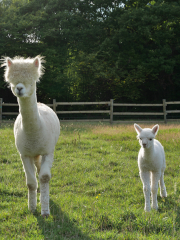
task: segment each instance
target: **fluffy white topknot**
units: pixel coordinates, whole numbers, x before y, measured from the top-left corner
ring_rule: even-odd
[[[23,57],[17,56],[12,59],[8,57],[4,57],[1,59],[2,65],[1,63],[1,67],[5,67],[5,71],[4,75],[6,83],[7,82],[12,82],[17,80],[18,77],[20,81],[21,78],[24,78],[26,75],[26,79],[28,80],[27,78],[30,74],[33,75],[33,79],[38,82],[40,77],[44,74],[44,66],[42,65],[45,61],[43,56],[42,56],[39,55],[34,58],[26,58],[26,59]]]

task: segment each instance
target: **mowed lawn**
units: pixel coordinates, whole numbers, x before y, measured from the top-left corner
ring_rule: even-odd
[[[78,240],[103,239],[164,239],[180,239],[180,125],[174,124],[160,125],[160,129],[157,137],[164,147],[166,155],[166,163],[165,180],[168,196],[165,200],[161,198],[158,190],[158,203],[159,207],[158,211],[153,210],[149,213],[144,213],[144,199],[142,185],[139,175],[137,160],[138,152],[140,147],[136,135],[133,124],[125,125],[113,125],[98,123],[94,124],[82,123],[61,123],[61,134],[56,147],[52,172],[52,178],[50,182],[50,204],[51,214],[49,218],[43,219],[40,214],[39,189],[38,190],[38,201],[37,212],[33,215],[28,209],[28,193],[25,180],[25,175],[22,164],[14,143],[13,126],[1,126],[0,131],[0,239],[31,239],[35,240],[44,239],[74,239]],[[143,127],[152,127],[152,124],[140,125]]]

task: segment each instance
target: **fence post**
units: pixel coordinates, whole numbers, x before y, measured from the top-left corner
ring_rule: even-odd
[[[56,114],[56,99],[53,99],[53,109]]]
[[[167,121],[166,114],[167,116],[166,108],[167,104],[166,103],[166,99],[163,99],[163,106],[164,120],[165,125],[167,122]]]
[[[0,98],[0,126],[2,122],[2,104],[3,100],[4,99]]]
[[[110,124],[114,123],[113,122],[113,99],[110,99]]]

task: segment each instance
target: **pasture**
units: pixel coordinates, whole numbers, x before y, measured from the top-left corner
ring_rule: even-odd
[[[33,239],[65,240],[70,239],[83,240],[88,240],[92,239],[99,240],[108,239],[113,240],[130,239],[180,239],[180,143],[180,125],[176,124],[169,124],[165,125],[161,124],[157,137],[164,147],[166,156],[166,161],[165,182],[168,196],[165,200],[161,198],[158,190],[158,201],[159,207],[158,211],[153,210],[149,213],[144,213],[144,199],[142,185],[139,175],[137,160],[138,152],[140,148],[133,125],[115,125],[111,126],[106,123],[88,124],[90,123],[62,123],[60,137],[56,146],[53,167],[51,171],[52,177],[50,184],[50,206],[51,214],[49,218],[42,218],[40,214],[39,191],[38,192],[38,204],[36,213],[32,214],[28,209],[28,193],[25,181],[25,175],[20,158],[15,146],[12,126],[1,126],[0,133],[0,239]],[[139,124],[143,127],[152,127],[152,124],[145,125]]]

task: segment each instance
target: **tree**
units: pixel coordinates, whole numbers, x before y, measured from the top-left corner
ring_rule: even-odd
[[[61,101],[88,101],[107,100],[112,97],[117,101],[123,102],[128,101],[135,102],[139,101],[154,102],[160,101],[164,98],[172,100],[177,100],[179,93],[180,83],[179,79],[180,47],[179,49],[180,19],[179,15],[180,7],[180,1],[147,1],[141,0],[120,2],[122,1],[96,0],[89,1],[87,0],[66,0],[62,1],[54,0],[50,1],[46,0],[41,0],[37,1],[33,0],[2,0],[0,3],[0,31],[1,35],[0,40],[0,49],[1,55],[7,55],[11,57],[18,55],[26,57],[33,57],[40,54],[46,57],[46,71],[42,81],[38,86],[38,100],[45,102],[52,102],[53,97]],[[1,81],[0,94],[4,93],[3,84]],[[0,74],[3,74],[2,68]]]
[[[127,99],[131,101],[137,100],[146,101],[157,101],[163,98],[169,98],[173,99],[178,97],[176,89],[179,87],[179,73],[178,69],[179,61],[179,32],[180,28],[179,19],[180,4],[174,1],[169,2],[163,1],[153,2],[153,5],[143,1],[128,1],[124,8],[117,8],[112,11],[107,19],[107,26],[111,26],[107,30],[107,35],[99,50],[98,55],[100,59],[104,59],[108,68],[107,72],[112,74],[112,82],[111,89],[113,92],[113,96],[120,101]]]

